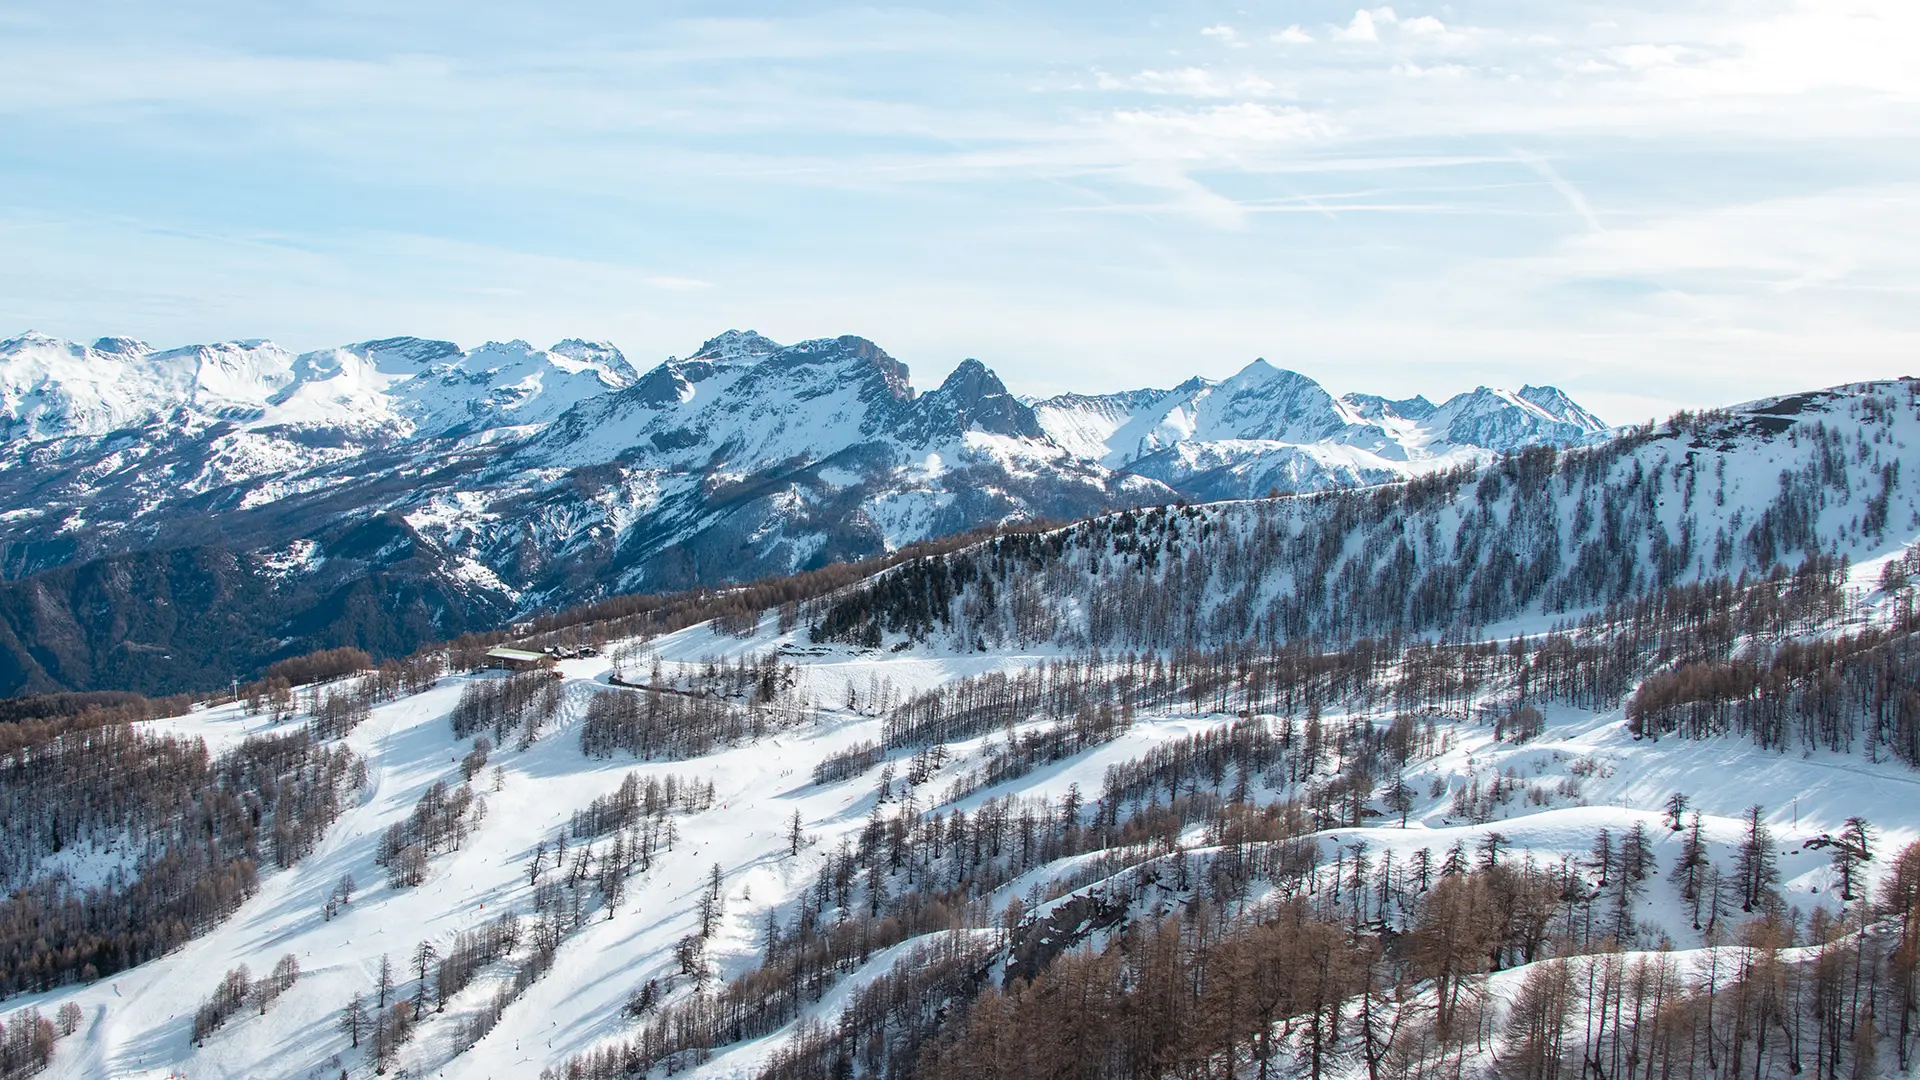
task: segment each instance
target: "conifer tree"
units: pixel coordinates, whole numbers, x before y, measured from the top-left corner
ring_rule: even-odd
[[[376,979],[376,1010],[384,1012],[395,985],[393,968],[388,954],[383,953],[380,958]]]
[[[364,997],[357,990],[350,998],[339,1019],[339,1027],[350,1038],[350,1046],[357,1048],[360,1044],[361,1033],[365,1030],[367,1021]]]
[[[1681,898],[1690,903],[1693,929],[1702,929],[1701,914],[1713,872],[1706,854],[1702,817],[1699,811],[1693,811],[1682,841],[1681,851],[1672,871],[1673,878],[1679,886]]]
[[[1689,797],[1681,792],[1675,791],[1670,795],[1665,804],[1665,809],[1668,826],[1671,832],[1680,832],[1683,828],[1683,816],[1689,804]]]
[[[416,986],[413,1004],[413,1012],[416,1017],[424,1012],[429,989],[428,978],[438,957],[438,952],[431,942],[422,939],[415,948],[412,959],[412,968],[416,977]]]
[[[1873,859],[1871,851],[1871,825],[1859,815],[1848,818],[1839,836],[1832,843],[1831,865],[1840,880],[1842,900],[1853,901],[1861,866]]]
[[[1764,808],[1756,803],[1747,810],[1747,833],[1736,859],[1735,872],[1739,885],[1742,911],[1751,912],[1760,907],[1771,897],[1778,878],[1774,841],[1763,820]]]

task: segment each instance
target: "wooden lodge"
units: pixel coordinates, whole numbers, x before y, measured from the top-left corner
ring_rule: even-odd
[[[553,657],[544,653],[506,647],[491,648],[485,655],[485,666],[489,669],[513,671],[529,671],[552,667],[555,662]]]

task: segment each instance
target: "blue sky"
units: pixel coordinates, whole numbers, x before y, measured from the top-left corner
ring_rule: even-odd
[[[98,3],[0,3],[0,335],[30,328],[77,338],[129,333],[161,344],[266,336],[298,349],[407,332],[456,340],[608,338],[644,366],[732,326],[785,340],[853,332],[876,339],[930,385],[966,355],[982,358],[1020,392],[1117,389],[1233,372],[1256,356],[1309,373],[1333,389],[1440,395],[1475,385],[1555,381],[1614,422],[1849,379],[1920,372],[1920,3],[1898,0],[1395,4],[974,4],[944,8],[659,3],[610,5]]]

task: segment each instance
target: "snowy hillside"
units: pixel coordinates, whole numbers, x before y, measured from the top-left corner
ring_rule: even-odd
[[[1132,511],[1099,517],[1042,538],[1016,537],[903,565],[842,599],[824,618],[828,637],[873,645],[929,640],[949,646],[1050,643],[1101,648],[1215,646],[1233,642],[1342,641],[1412,632],[1460,638],[1572,621],[1676,586],[1749,580],[1813,558],[1875,566],[1898,552],[1920,526],[1920,475],[1903,465],[1920,445],[1920,384],[1905,381],[1852,386],[1758,402],[1636,431],[1605,444],[1562,452],[1533,448],[1479,471],[1460,468],[1399,484],[1278,499]]]
[[[470,672],[477,649],[434,650],[383,671],[292,688],[280,683],[140,727],[182,769],[204,739],[213,778],[277,767],[277,800],[255,812],[258,884],[158,958],[102,973],[112,941],[96,929],[116,908],[47,902],[37,938],[8,900],[9,1011],[73,1027],[53,1043],[46,1077],[569,1076],[1000,1078],[1091,1062],[1085,1075],[1495,1076],[1550,1080],[1604,1061],[1608,1071],[1783,1077],[1816,1061],[1823,1075],[1890,1076],[1910,1054],[1916,969],[1903,948],[1920,919],[1920,736],[1920,498],[1900,466],[1920,428],[1916,384],[1888,382],[1759,402],[1573,453],[1527,452],[1483,472],[1439,473],[1378,490],[1118,514],[911,561],[830,595],[645,641],[588,621],[525,643],[570,653],[547,673]],[[109,770],[62,764],[124,762],[127,793],[170,790],[131,740],[76,734],[9,758],[0,793],[19,800],[34,769],[61,776],[83,811],[6,815],[10,880],[38,880],[44,897],[112,896],[189,851],[158,796],[116,818]],[[864,391],[911,408],[870,358],[837,353],[828,363],[873,367]],[[937,440],[948,415],[992,396],[956,393],[919,423]],[[219,844],[252,834],[201,798]],[[687,371],[683,408],[726,372]],[[203,867],[210,881],[235,873],[244,845]]]
[[[301,597],[270,624],[255,610],[219,612],[277,646],[233,661],[225,675],[249,675],[277,657],[340,644],[392,654],[504,618],[624,594],[745,581],[895,551],[909,543],[1018,520],[1068,520],[1115,507],[1372,483],[1485,460],[1521,445],[1585,443],[1601,426],[1554,390],[1465,393],[1418,421],[1336,400],[1311,380],[1258,363],[1225,382],[1031,404],[1014,397],[987,366],[968,359],[937,388],[916,392],[906,367],[871,342],[852,336],[781,345],[753,332],[729,331],[640,375],[612,345],[571,340],[540,350],[518,340],[464,350],[448,342],[396,337],[293,356],[265,341],[163,351],[117,338],[85,346],[31,334],[0,343],[0,677],[3,690],[120,686],[155,691],[197,686],[170,665],[174,630],[149,618],[142,636],[86,612],[123,603],[111,583],[166,562],[170,589],[222,597],[272,590]],[[375,576],[414,608],[402,634],[372,625],[353,583]],[[153,661],[137,681],[106,684],[93,674],[130,648]]]
[[[1080,791],[1089,821],[1112,766],[1230,729],[1235,709],[1176,707],[1138,711],[1120,735],[1018,778],[946,799],[1000,751],[992,734],[947,742],[945,761],[920,780],[908,746],[828,784],[811,782],[817,765],[884,734],[879,707],[972,673],[1026,670],[1043,658],[1019,655],[899,659],[809,648],[788,638],[725,639],[698,629],[655,643],[665,674],[698,678],[709,659],[786,651],[798,710],[767,734],[684,762],[585,757],[579,742],[594,694],[609,694],[606,660],[563,661],[559,705],[524,749],[510,736],[470,783],[486,804],[455,848],[433,857],[419,886],[395,887],[374,860],[380,837],[410,819],[430,785],[458,785],[471,740],[455,738],[448,721],[468,679],[377,708],[343,743],[366,761],[367,782],[315,852],[290,870],[267,875],[258,893],[212,932],[162,959],[79,988],[10,1001],[52,1016],[69,1000],[81,1007],[80,1029],[58,1045],[49,1076],[295,1077],[369,1073],[370,1050],[352,1048],[338,1021],[353,994],[374,997],[382,955],[396,967],[394,999],[411,1000],[420,987],[408,964],[423,939],[442,957],[507,911],[521,916],[523,943],[488,964],[441,1008],[430,970],[425,1021],[393,1057],[409,1075],[524,1076],[645,1026],[626,1011],[651,982],[664,1008],[687,997],[696,982],[675,954],[697,930],[710,871],[720,868],[720,913],[701,940],[708,979],[745,974],[763,956],[766,919],[793,919],[816,881],[831,881],[836,849],[902,813],[1033,806]],[[1886,852],[1920,836],[1910,812],[1918,774],[1898,761],[1872,765],[1852,756],[1775,757],[1731,736],[1694,743],[1636,741],[1617,710],[1549,709],[1541,732],[1523,744],[1501,739],[1475,706],[1499,690],[1429,709],[1427,744],[1398,778],[1413,793],[1404,826],[1389,807],[1368,811],[1365,827],[1334,824],[1311,835],[1327,875],[1360,850],[1375,866],[1439,866],[1456,847],[1475,857],[1495,835],[1511,860],[1581,865],[1602,829],[1620,838],[1644,828],[1658,869],[1626,912],[1639,934],[1696,949],[1703,939],[1669,874],[1686,837],[1666,826],[1661,808],[1675,790],[1688,794],[1715,864],[1729,865],[1745,831],[1741,816],[1757,792],[1793,793],[1765,810],[1781,851],[1781,895],[1803,911],[1838,906],[1828,853],[1803,846],[1863,814]],[[632,774],[714,784],[709,807],[671,816],[676,837],[609,902],[601,875],[612,839],[580,835],[572,821]],[[891,946],[842,975],[794,1021],[716,1055],[696,1075],[753,1076],[808,1016],[830,1021],[854,989],[907,953]],[[298,958],[300,978],[259,1016],[248,1007],[196,1046],[188,1031],[193,1010],[238,965],[262,975],[284,954]],[[1048,878],[1087,882],[1086,856],[1033,857],[986,897],[981,926],[994,927],[1000,911],[1049,896]],[[529,867],[557,836],[595,850],[582,882],[543,900]],[[226,705],[156,726],[228,746],[266,722]],[[570,923],[538,978],[512,996],[484,1036],[475,1025],[535,952],[536,925],[553,917]],[[1273,767],[1253,779],[1261,799],[1332,783],[1340,777],[1330,758],[1320,766]],[[1316,723],[1329,734],[1392,714],[1329,701]],[[1211,827],[1193,823],[1188,859],[1215,858]],[[1149,907],[1183,897],[1170,876],[1136,900]],[[346,876],[358,885],[331,919],[322,904]],[[798,813],[803,849],[794,855],[787,823]],[[893,797],[876,803],[886,772],[896,777]]]

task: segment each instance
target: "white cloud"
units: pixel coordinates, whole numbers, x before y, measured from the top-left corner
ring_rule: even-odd
[[[1147,93],[1204,98],[1251,97],[1269,97],[1279,93],[1279,87],[1261,76],[1248,73],[1224,74],[1194,67],[1170,70],[1145,70],[1129,77],[1117,77],[1102,73],[1098,80],[1101,90],[1135,90]]]
[[[1334,40],[1353,42],[1374,42],[1380,40],[1376,22],[1376,12],[1362,9],[1355,12],[1350,22],[1344,27],[1336,28],[1331,35]],[[1380,21],[1392,22],[1393,14],[1389,7],[1380,10],[1385,15]]]
[[[1238,103],[1190,110],[1122,110],[1114,113],[1113,118],[1123,129],[1158,136],[1192,137],[1197,143],[1282,142],[1323,137],[1333,133],[1333,126],[1323,117],[1293,106],[1276,108],[1256,103]]]
[[[1602,54],[1610,63],[1626,69],[1639,70],[1672,66],[1682,62],[1694,54],[1694,50],[1682,46],[1641,43],[1604,49]]]
[[[1283,44],[1312,44],[1315,39],[1298,24],[1293,24],[1271,35],[1271,40],[1276,43]]]
[[[1450,64],[1424,65],[1413,63],[1401,63],[1392,68],[1395,73],[1411,78],[1463,79],[1473,73],[1473,69],[1461,64]]]
[[[1221,43],[1233,46],[1243,46],[1244,42],[1239,41],[1237,32],[1233,27],[1223,24],[1218,24],[1203,28],[1200,33]]]
[[[1429,15],[1402,17],[1390,6],[1381,6],[1370,9],[1357,9],[1347,25],[1334,27],[1330,35],[1335,40],[1365,43],[1382,41],[1384,32],[1390,29],[1405,43],[1421,42],[1456,45],[1466,40],[1471,32],[1463,32],[1449,27],[1439,18]]]

